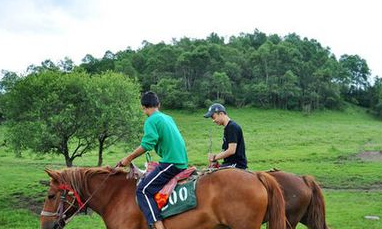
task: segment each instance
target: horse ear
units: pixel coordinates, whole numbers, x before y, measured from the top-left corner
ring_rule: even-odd
[[[58,171],[53,170],[49,169],[45,169],[45,172],[53,179],[57,181],[58,181],[60,176]]]

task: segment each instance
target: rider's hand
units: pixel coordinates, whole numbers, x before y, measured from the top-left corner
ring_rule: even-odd
[[[208,157],[209,157],[209,161],[212,162],[216,161],[216,157],[215,159],[216,155],[212,154],[209,154]]]
[[[117,167],[124,167],[130,165],[132,160],[132,159],[130,155],[124,158],[119,162],[118,161]]]

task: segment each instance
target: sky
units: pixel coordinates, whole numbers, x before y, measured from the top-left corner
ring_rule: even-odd
[[[226,38],[244,33],[252,33],[256,29],[267,34],[276,34],[283,36],[292,33],[319,41],[322,46],[330,48],[337,58],[344,54],[357,55],[366,60],[373,76],[382,76],[382,65],[380,56],[382,52],[382,32],[380,25],[382,18],[380,3],[374,0],[260,0],[122,0],[0,0],[0,69],[11,71],[23,74],[30,64],[40,65],[43,60],[50,59],[55,63],[68,57],[78,65],[87,53],[100,59],[107,50],[118,52],[127,48],[138,49],[144,40],[154,44],[160,42],[170,43],[173,38],[179,39],[183,37],[196,38],[205,38],[213,32]]]

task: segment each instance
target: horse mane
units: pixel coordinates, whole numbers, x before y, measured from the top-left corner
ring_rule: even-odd
[[[93,177],[93,176],[102,175],[112,176],[120,174],[126,175],[130,172],[127,172],[122,169],[115,169],[108,167],[93,167],[89,168],[79,167],[74,168],[66,168],[60,171],[60,183],[67,184],[71,186],[79,195],[83,197],[85,195],[91,195],[88,184],[89,184],[89,179]]]

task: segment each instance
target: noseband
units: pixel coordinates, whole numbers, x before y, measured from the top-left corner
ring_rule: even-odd
[[[41,215],[40,213],[41,216],[52,217],[57,217],[57,220],[55,221],[55,225],[59,226],[59,228],[63,228],[60,223],[63,219],[64,221],[64,226],[68,222],[69,222],[71,218],[70,217],[67,221],[66,218],[66,214],[70,209],[75,208],[77,209],[75,214],[73,214],[73,216],[79,212],[81,211],[85,211],[86,213],[86,208],[84,203],[82,201],[78,193],[68,185],[64,184],[60,184],[58,188],[61,190],[60,202],[56,212],[51,212],[42,210]],[[68,196],[68,195],[72,197],[73,201],[69,202],[66,197]],[[69,207],[68,208],[64,210],[64,205],[65,203],[69,205]],[[77,201],[77,206],[76,204]]]

